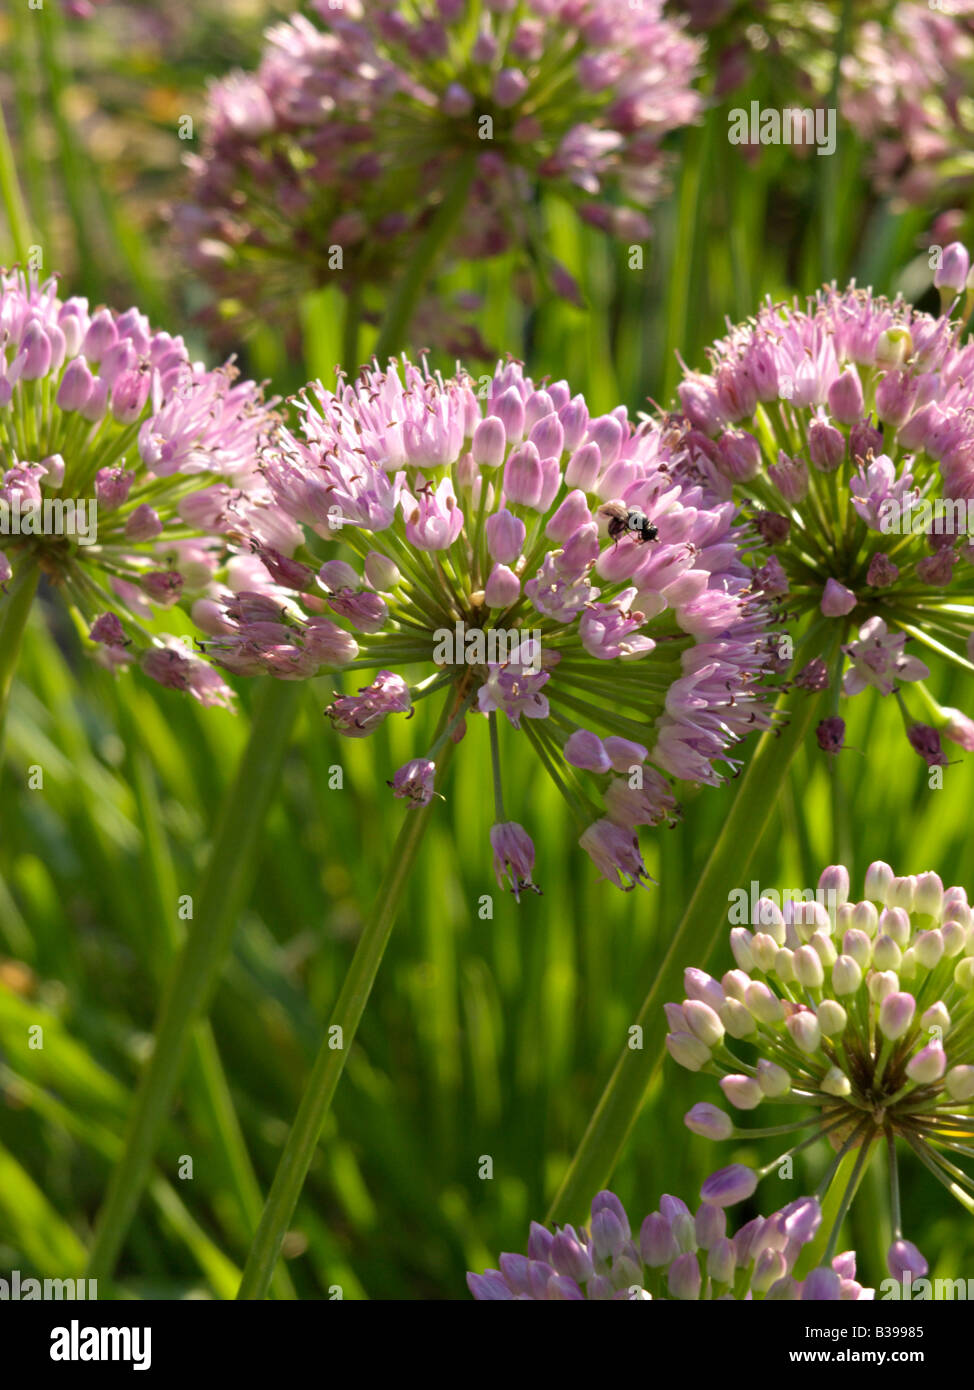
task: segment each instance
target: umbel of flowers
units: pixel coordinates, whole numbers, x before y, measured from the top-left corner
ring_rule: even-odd
[[[315,21],[299,14],[268,31],[266,52],[255,74],[236,73],[211,87],[202,154],[189,160],[192,181],[186,202],[175,214],[191,256],[224,298],[225,313],[291,308],[297,293],[311,285],[337,283],[344,292],[388,282],[443,208],[457,212],[453,251],[475,261],[515,247],[528,249],[556,292],[577,295],[570,276],[550,258],[532,192],[540,180],[574,203],[585,221],[631,242],[650,234],[644,211],[662,190],[664,161],[660,143],[667,133],[698,118],[702,102],[692,86],[700,44],[662,13],[662,0],[485,0],[440,0],[405,8],[392,0],[315,0]],[[424,342],[437,325],[423,321]]]
[[[500,1269],[467,1275],[468,1287],[477,1301],[642,1300],[852,1300],[872,1298],[874,1291],[855,1282],[856,1253],[844,1252],[798,1279],[794,1272],[798,1258],[821,1224],[822,1212],[815,1198],[800,1198],[766,1218],[757,1216],[729,1235],[725,1208],[754,1192],[753,1175],[737,1166],[711,1175],[701,1189],[702,1202],[694,1214],[682,1200],[667,1194],[634,1234],[623,1205],[613,1193],[604,1190],[593,1199],[589,1228],[562,1227],[551,1231],[536,1222],[531,1224],[527,1255],[501,1254]]]
[[[139,660],[146,673],[166,685],[187,690],[205,704],[226,703],[232,694],[220,675],[176,638],[161,637],[148,626],[159,612],[205,592],[217,578],[226,588],[270,586],[265,569],[248,549],[252,538],[288,553],[301,538],[300,529],[276,507],[255,462],[274,418],[255,383],[239,380],[231,363],[213,371],[191,360],[182,339],[152,328],[139,310],[92,309],[83,298],[60,299],[54,278],[40,285],[17,271],[0,273],[0,588],[0,614],[22,569],[38,570],[70,607],[101,659],[113,668]]]
[[[974,920],[963,887],[946,888],[934,872],[898,877],[885,862],[868,867],[861,901],[849,901],[849,872],[840,865],[824,870],[815,902],[757,900],[751,928],[732,927],[729,940],[737,965],[718,981],[697,968],[686,970],[684,1002],[667,1004],[669,1054],[683,1067],[716,1075],[725,1100],[737,1112],[783,1108],[782,1122],[763,1129],[739,1127],[728,1112],[708,1103],[694,1106],[685,1118],[689,1129],[714,1139],[784,1135],[796,1138],[793,1154],[826,1135],[835,1152],[818,1194],[821,1198],[847,1154],[858,1153],[846,1196],[850,1201],[870,1155],[881,1145],[889,1153],[894,1241],[889,1253],[890,1273],[926,1274],[924,1258],[902,1237],[897,1160],[897,1146],[906,1146],[967,1210],[974,1213],[974,1180],[959,1162],[971,1154],[974,1123]]]
[[[946,763],[940,734],[974,748],[974,724],[963,712],[941,709],[923,682],[930,673],[927,661],[952,663],[970,673],[974,623],[974,549],[970,524],[974,509],[974,345],[960,340],[959,324],[970,310],[967,251],[957,243],[945,249],[936,277],[946,311],[937,317],[857,288],[822,290],[804,305],[768,304],[711,348],[709,373],[688,372],[678,388],[686,427],[683,441],[691,473],[741,503],[754,528],[755,583],[816,645],[796,676],[799,684],[850,696],[869,688],[899,698],[912,745],[930,763]],[[844,724],[836,712],[818,730],[822,746],[833,752],[842,746]],[[909,711],[901,686],[915,682],[914,710]],[[952,305],[961,311],[957,323],[948,314]]]
[[[699,485],[676,481],[664,433],[654,422],[634,428],[623,407],[596,417],[564,381],[535,385],[516,363],[501,364],[482,388],[462,372],[448,379],[403,359],[370,368],[331,391],[312,384],[296,402],[296,420],[262,450],[262,470],[283,512],[309,529],[309,547],[289,560],[265,546],[259,550],[278,589],[273,597],[242,593],[225,605],[197,604],[194,617],[211,633],[210,656],[230,671],[292,679],[314,675],[324,663],[374,675],[353,678],[327,710],[335,728],[346,737],[367,737],[391,714],[408,715],[418,701],[439,692],[446,701],[440,735],[390,778],[394,794],[419,807],[432,800],[438,748],[463,736],[468,715],[489,720],[497,823],[492,834],[497,871],[517,891],[532,879],[532,841],[504,809],[501,781],[499,715],[524,753],[532,749],[567,801],[582,833],[581,843],[607,878],[628,889],[646,880],[636,828],[669,820],[677,810],[669,778],[716,784],[739,739],[770,724],[762,678],[775,663],[762,600],[752,594],[731,502],[710,503]]]
[[[842,41],[837,115],[865,149],[867,172],[876,190],[909,204],[963,202],[974,171],[969,155],[974,119],[970,96],[970,71],[974,56],[974,3],[970,0],[857,0],[850,6],[848,30],[842,35],[842,7],[808,0],[673,0],[667,10],[686,19],[692,32],[706,32],[705,62],[715,96],[747,110],[752,93],[744,85],[756,78],[761,84],[761,110],[829,108],[837,49]],[[758,158],[761,148],[755,143],[740,151],[748,159]]]

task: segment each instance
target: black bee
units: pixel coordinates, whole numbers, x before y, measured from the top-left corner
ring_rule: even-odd
[[[635,536],[637,545],[658,540],[658,528],[643,512],[635,508],[627,508],[622,502],[610,502],[600,508],[600,513],[608,518],[608,534],[616,545],[621,537],[627,533]]]

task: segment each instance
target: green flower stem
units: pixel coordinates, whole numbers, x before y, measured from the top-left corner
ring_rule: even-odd
[[[26,266],[28,250],[32,240],[28,215],[17,175],[13,153],[2,108],[0,103],[0,194],[16,258],[22,266]]]
[[[23,636],[36,592],[40,571],[35,559],[26,556],[18,564],[5,596],[0,595],[0,753],[2,753],[3,734],[8,700],[19,657]]]
[[[300,683],[268,681],[255,710],[248,744],[220,813],[209,858],[196,900],[194,919],[175,965],[160,1009],[152,1054],[137,1090],[122,1156],[113,1173],[97,1220],[87,1276],[109,1280],[148,1176],[150,1165],[170,1112],[193,1029],[207,1008],[228,955],[240,907],[253,866],[259,833],[277,782],[301,694]]]
[[[99,254],[92,240],[90,219],[76,132],[67,113],[65,100],[69,79],[60,50],[60,18],[56,6],[47,4],[38,11],[38,30],[45,94],[55,131],[64,193],[75,239],[80,280],[90,289],[96,266],[104,262],[104,251]]]
[[[452,179],[437,210],[403,271],[384,318],[373,353],[381,365],[388,356],[405,348],[409,325],[435,259],[463,210],[474,174],[474,161],[465,159],[458,162]]]
[[[693,272],[697,245],[697,231],[702,226],[705,203],[710,197],[710,190],[704,175],[714,140],[714,123],[723,117],[719,110],[707,113],[703,124],[687,130],[681,165],[677,217],[665,312],[665,341],[662,401],[670,402],[682,372],[675,355],[679,351],[687,351],[687,331],[693,302],[699,300]]]
[[[857,1187],[866,1166],[861,1160],[863,1150],[870,1154],[873,1146],[873,1139],[866,1140],[864,1130],[859,1145],[845,1141],[829,1168],[830,1176],[826,1191],[820,1199],[822,1221],[814,1239],[803,1248],[793,1272],[795,1279],[804,1279],[812,1270],[826,1263],[826,1252],[833,1238],[837,1239],[847,1207],[843,1205],[848,1195],[850,1205],[856,1188],[850,1189],[854,1173]]]
[[[351,379],[358,371],[358,348],[362,309],[362,294],[360,285],[354,284],[346,297],[342,335],[342,365]]]
[[[592,1196],[607,1184],[639,1113],[648,1089],[663,1062],[666,1027],[663,1003],[683,997],[683,970],[690,965],[704,967],[727,929],[728,894],[746,879],[794,755],[813,726],[823,696],[794,691],[779,702],[779,712],[791,717],[779,734],[769,730],[762,737],[742,777],[720,835],[711,852],[689,904],[635,1022],[642,1028],[643,1050],[624,1048],[549,1211],[547,1220],[562,1223],[583,1220]]]
[[[148,891],[161,935],[153,943],[154,966],[160,975],[179,952],[181,937],[173,908],[179,893],[176,871],[167,840],[150,760],[138,734],[137,722],[130,703],[116,678],[109,677],[113,684],[118,725],[127,747],[132,789],[142,831]],[[249,1156],[210,1023],[204,1018],[198,1022],[190,1038],[186,1088],[201,1098],[201,1125],[218,1140],[245,1239],[256,1230],[261,1210],[261,1190]],[[284,1266],[278,1268],[274,1290],[282,1299],[293,1300],[296,1291]]]
[[[819,185],[820,193],[818,204],[820,235],[820,275],[827,284],[837,273],[837,247],[838,195],[840,184],[838,137],[837,147],[831,156],[826,158]],[[852,26],[853,0],[842,0],[840,23],[834,54],[830,90],[827,103],[827,108],[837,109],[842,59],[848,49]]]
[[[425,807],[408,810],[369,916],[365,924],[340,995],[324,1035],[305,1090],[280,1159],[258,1230],[249,1254],[237,1296],[239,1300],[256,1300],[264,1298],[317,1146],[321,1132],[375,980],[435,803]],[[440,786],[455,745],[449,742],[438,769]],[[332,1046],[337,1026],[340,1047]]]

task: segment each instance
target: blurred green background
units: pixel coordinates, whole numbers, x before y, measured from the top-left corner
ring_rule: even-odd
[[[597,881],[557,795],[509,726],[502,727],[508,809],[534,836],[541,895],[516,904],[495,887],[489,846],[490,772],[486,723],[474,720],[457,753],[285,1248],[296,1295],[415,1299],[465,1297],[464,1274],[525,1245],[529,1220],[542,1219],[726,815],[735,784],[685,795],[683,824],[642,837],[654,890],[624,895]],[[34,610],[10,710],[0,789],[0,1270],[78,1276],[178,933],[177,897],[196,892],[217,812],[245,741],[255,684],[239,680],[240,714],[206,709],[130,675],[117,681],[83,658],[74,635],[47,606]],[[384,785],[399,763],[425,749],[427,706],[363,743],[337,739],[322,714],[332,683],[311,681],[254,866],[254,882],[210,1019],[229,1093],[214,1114],[214,1089],[191,1067],[118,1271],[119,1297],[233,1296],[251,1233],[226,1105],[232,1106],[265,1193],[321,1035],[404,812]],[[550,301],[529,312],[511,288],[520,269],[507,259],[451,272],[442,287],[480,293],[479,328],[488,341],[585,392],[594,410],[667,401],[676,378],[675,350],[702,366],[704,345],[768,294],[809,293],[827,274],[922,298],[931,280],[921,237],[944,207],[899,209],[876,200],[863,177],[864,152],[846,129],[833,163],[769,149],[751,166],[725,143],[726,110],[674,142],[674,192],[657,210],[644,270],[555,203],[544,208],[553,252],[583,285],[587,309]],[[205,78],[254,59],[271,5],[109,5],[87,26],[64,25],[49,3],[41,28],[21,5],[0,19],[1,93],[46,270],[64,270],[64,292],[146,309],[161,326],[190,335],[204,293],[179,272],[158,208],[179,190],[178,115],[202,113]],[[848,748],[831,767],[815,747],[803,749],[786,777],[753,871],[762,886],[811,887],[839,849],[857,884],[874,857],[907,874],[931,868],[974,891],[970,860],[971,759],[946,770],[944,791],[931,791],[895,704],[865,695],[848,706]],[[682,1116],[696,1100],[716,1100],[714,1084],[666,1063],[613,1184],[637,1221],[668,1190],[692,1202],[704,1175],[727,1162],[772,1158],[775,1144],[714,1146],[684,1130]],[[931,1274],[956,1277],[974,1268],[973,1227],[913,1159],[903,1158],[905,1232],[931,1257]],[[340,296],[329,290],[302,304],[303,362],[264,332],[240,344],[242,364],[283,391],[332,368],[340,355]],[[882,1280],[889,1237],[879,1169],[874,1166],[842,1244],[858,1248],[863,1283]],[[787,1183],[768,1177],[741,1220],[812,1190],[830,1155],[816,1146]],[[931,684],[943,704],[973,707],[962,680],[935,668]],[[830,776],[837,776],[852,842],[833,843]],[[44,1049],[27,1048],[28,1027],[44,1026]],[[482,894],[493,894],[493,920],[477,916]],[[193,1157],[193,1179],[178,1177],[180,1155]],[[344,788],[329,790],[329,769],[341,764]],[[493,1157],[493,1180],[478,1177],[482,1155]],[[734,964],[725,945],[714,973]]]

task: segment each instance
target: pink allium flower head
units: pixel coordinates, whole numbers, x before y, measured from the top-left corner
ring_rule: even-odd
[[[219,293],[260,314],[294,305],[303,290],[333,278],[343,291],[370,284],[384,295],[418,234],[465,170],[470,183],[451,249],[463,258],[480,260],[538,240],[526,216],[538,181],[560,191],[590,224],[629,241],[645,239],[650,229],[644,213],[665,189],[664,137],[699,118],[704,102],[693,86],[702,44],[664,12],[663,0],[524,0],[514,21],[508,6],[439,5],[434,14],[406,12],[389,0],[316,0],[313,19],[299,13],[268,30],[265,49],[256,74],[235,73],[211,86],[202,153],[187,160],[192,176],[188,200],[174,214],[192,261]],[[579,291],[565,269],[547,255],[543,271],[553,292],[577,300]],[[451,333],[433,312],[417,331]]]
[[[467,1285],[476,1301],[644,1300],[691,1301],[731,1298],[736,1300],[871,1299],[875,1292],[855,1283],[855,1254],[850,1251],[835,1257],[830,1267],[815,1269],[800,1282],[793,1272],[803,1249],[814,1236],[823,1216],[815,1198],[802,1197],[769,1216],[746,1224],[733,1237],[727,1234],[728,1183],[718,1182],[720,1205],[705,1199],[694,1214],[678,1197],[666,1196],[635,1232],[618,1197],[603,1190],[592,1200],[590,1228],[561,1227],[551,1231],[535,1222],[531,1226],[526,1255],[501,1254],[498,1269],[467,1275]],[[906,1268],[910,1256],[897,1257]]]
[[[799,625],[795,646],[803,630],[816,629],[830,684],[850,697],[869,687],[906,702],[905,684],[925,680],[950,661],[969,672],[967,647],[974,548],[968,533],[974,520],[974,342],[961,340],[959,324],[854,287],[841,290],[826,287],[804,305],[767,304],[710,349],[711,371],[688,373],[679,390],[684,423],[673,425],[687,473],[719,498],[733,499],[752,521],[758,542],[751,556],[754,587]],[[744,469],[728,451],[728,438],[752,440],[761,457]],[[763,391],[753,389],[759,361]]]
[[[872,149],[871,173],[878,191],[917,203],[934,194],[941,206],[951,206],[950,197],[971,184],[963,156],[969,150],[974,130],[968,103],[970,65],[974,59],[974,14],[968,0],[956,0],[941,6],[904,0],[870,17],[867,11],[842,66],[841,114]],[[943,284],[953,290],[960,273],[961,256],[955,257]]]
[[[168,687],[185,690],[206,704],[226,704],[231,693],[220,677],[179,644],[154,637],[145,626],[155,611],[227,591],[234,564],[249,553],[251,542],[272,541],[282,551],[293,549],[301,534],[298,525],[274,504],[257,466],[257,455],[276,418],[254,382],[239,380],[232,364],[210,371],[191,359],[182,340],[153,329],[138,311],[91,310],[84,299],[61,300],[54,278],[42,284],[17,272],[0,272],[0,386],[0,400],[0,499],[9,513],[0,547],[6,572],[36,562],[55,592],[62,592],[86,620],[99,660],[116,669],[131,662]]]
[[[794,1121],[795,1144],[763,1167],[758,1177],[776,1170],[784,1158],[819,1133],[841,1154],[881,1148],[890,1155],[894,1239],[890,1270],[900,1248],[905,1263],[914,1247],[902,1240],[896,1161],[897,1141],[924,1158],[924,1166],[970,1211],[970,1177],[959,1168],[974,1099],[974,917],[963,887],[946,887],[935,872],[897,877],[890,866],[878,861],[867,868],[862,900],[850,899],[848,870],[839,865],[824,870],[813,901],[785,894],[773,914],[742,906],[732,909],[730,943],[736,966],[716,981],[696,970],[686,972],[686,999],[665,1005],[669,1056],[686,1069],[714,1076],[735,1117],[706,1102],[686,1114],[687,1128],[704,1137],[748,1142],[748,1112],[780,1105],[788,1113],[759,1119],[762,1128]],[[737,1165],[708,1180],[733,1188]],[[705,990],[713,1017],[693,1015]],[[735,1040],[745,1042],[745,1059],[736,1054]],[[717,1200],[706,1184],[702,1196]]]
[[[439,744],[461,727],[490,724],[494,759],[498,874],[517,888],[530,881],[534,849],[501,805],[501,751],[535,750],[577,819],[582,843],[605,878],[626,889],[646,881],[637,828],[671,823],[679,812],[670,778],[717,785],[738,741],[770,725],[765,677],[774,671],[767,599],[750,585],[734,508],[697,483],[675,481],[676,460],[659,425],[632,425],[622,409],[594,419],[565,382],[536,386],[514,361],[499,364],[486,391],[462,372],[448,379],[404,358],[326,390],[317,382],[299,396],[294,416],[260,452],[261,472],[284,514],[307,529],[305,548],[283,565],[269,546],[256,546],[252,561],[269,569],[269,590],[241,584],[220,609],[198,608],[210,658],[233,672],[297,679],[343,661],[381,674],[337,693],[328,713],[339,733],[358,738],[437,691],[447,702]],[[578,448],[591,449],[595,467],[586,483],[566,480],[566,466]],[[547,451],[542,495],[525,480],[540,437]],[[435,761],[438,745],[417,750],[407,769]]]
[[[947,207],[971,185],[967,156],[974,129],[968,98],[970,65],[974,58],[974,11],[969,0],[859,0],[852,6],[840,72],[838,120],[852,128],[867,151],[867,170],[877,191],[907,205],[936,201]],[[764,107],[823,106],[831,99],[832,57],[838,38],[840,16],[836,6],[804,3],[748,3],[744,0],[675,0],[670,9],[687,17],[692,31],[705,31],[708,43],[706,61],[717,97],[727,97],[757,72],[772,85]],[[760,145],[742,146],[749,159],[760,158]],[[949,272],[952,283],[959,278],[959,263]],[[735,101],[745,107],[744,92]]]

